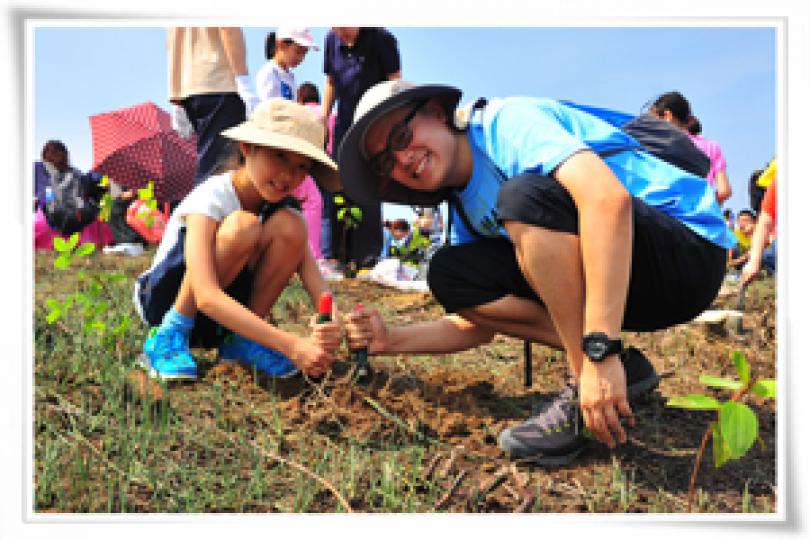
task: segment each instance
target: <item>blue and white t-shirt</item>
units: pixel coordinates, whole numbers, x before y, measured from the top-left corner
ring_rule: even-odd
[[[611,150],[638,147],[637,151],[620,152],[603,158],[613,172],[631,194],[681,222],[700,236],[724,248],[733,246],[735,241],[724,220],[713,189],[705,179],[686,172],[642,150],[637,141],[613,125],[597,117],[554,100],[539,98],[517,97],[491,100],[483,110],[476,111],[471,118],[467,134],[473,153],[473,171],[470,181],[457,195],[472,225],[485,236],[506,235],[502,227],[496,227],[495,207],[499,186],[507,179],[529,171],[547,175],[572,155],[584,149],[590,149],[598,153]],[[467,242],[476,238],[455,212],[453,218],[454,243]]]
[[[256,76],[256,87],[259,98],[263,101],[273,97],[279,97],[290,100],[295,100],[296,88],[294,77],[292,72],[281,68],[274,60],[270,60],[261,67]]]

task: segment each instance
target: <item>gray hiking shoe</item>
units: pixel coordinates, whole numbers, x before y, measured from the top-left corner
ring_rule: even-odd
[[[641,351],[633,346],[629,346],[621,353],[620,358],[624,366],[626,378],[628,401],[641,397],[649,393],[657,387],[660,381],[660,377],[655,370],[655,368]]]
[[[587,447],[589,439],[584,435],[584,424],[581,417],[578,398],[578,387],[573,378],[569,377],[565,381],[562,391],[550,402],[543,405],[534,416],[521,424],[508,428],[501,432],[498,439],[499,447],[512,457],[518,459],[532,457],[536,463],[548,465],[565,465],[570,463]],[[620,357],[625,369],[628,400],[640,397],[650,392],[658,385],[660,378],[647,358],[636,347],[627,347]]]
[[[578,399],[578,388],[572,377],[568,378],[559,394],[542,408],[537,415],[518,425],[502,431],[498,439],[499,447],[515,459],[533,457],[536,463],[551,465],[565,465],[573,461],[587,445],[587,440],[582,432],[583,428]]]

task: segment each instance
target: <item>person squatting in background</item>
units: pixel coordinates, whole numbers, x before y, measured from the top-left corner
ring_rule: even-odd
[[[243,159],[240,168],[212,177],[192,190],[173,212],[151,266],[136,281],[133,300],[142,319],[152,327],[145,342],[141,362],[151,376],[166,379],[195,379],[198,369],[189,347],[218,348],[219,361],[244,363],[271,377],[287,377],[300,371],[316,377],[328,370],[342,339],[337,323],[314,324],[310,338],[289,334],[264,320],[293,274],[297,273],[314,303],[327,288],[307,245],[306,226],[300,214],[288,208],[293,190],[310,174],[319,182],[334,189],[338,183],[335,164],[322,150],[323,129],[319,120],[304,106],[278,97],[260,103],[251,118],[222,133],[238,143]]]
[[[687,133],[695,145],[709,157],[711,162],[711,167],[707,176],[708,181],[716,191],[717,201],[721,205],[730,198],[732,193],[730,183],[726,171],[727,165],[721,149],[717,142],[705,138],[700,135],[702,128],[699,121],[693,114],[689,102],[680,92],[672,91],[661,95],[655,100],[650,108],[651,113],[677,126]]]
[[[58,236],[67,239],[69,231],[60,231],[51,226],[46,215],[46,205],[55,193],[55,184],[68,180],[68,176],[75,176],[87,185],[85,193],[98,204],[105,189],[99,185],[101,176],[96,173],[85,175],[78,169],[71,165],[69,152],[65,144],[59,140],[48,140],[43,146],[41,153],[41,160],[34,163],[33,172],[34,180],[33,184],[34,194],[33,204],[35,213],[33,222],[34,248],[38,250],[53,250],[53,239]],[[102,221],[96,216],[91,222],[83,226],[79,232],[79,243],[94,243],[98,249],[113,243],[113,235],[108,224]]]
[[[402,326],[385,324],[378,311],[368,306],[346,317],[351,348],[367,345],[370,354],[451,353],[491,341],[498,332],[565,350],[570,375],[558,396],[527,421],[502,431],[497,442],[513,458],[529,457],[542,463],[568,463],[586,447],[583,425],[600,441],[612,447],[628,438],[620,417],[634,424],[628,399],[647,393],[659,383],[654,368],[639,350],[622,344],[620,330],[653,331],[690,320],[713,302],[725,274],[727,251],[734,244],[711,186],[703,179],[655,157],[624,132],[600,118],[551,99],[520,97],[477,101],[463,116],[456,113],[461,91],[449,85],[414,85],[401,80],[378,84],[365,93],[338,155],[343,189],[354,199],[429,204],[450,197],[457,244],[442,248],[432,257],[427,277],[430,290],[449,314],[441,319]],[[598,153],[618,147],[623,150],[601,157]]]
[[[734,234],[737,240],[737,244],[729,251],[729,267],[735,270],[740,270],[749,258],[752,238],[756,222],[756,215],[749,209],[742,209],[737,216],[737,225],[734,230]]]

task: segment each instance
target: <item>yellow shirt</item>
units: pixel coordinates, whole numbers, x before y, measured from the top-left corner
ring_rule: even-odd
[[[763,172],[757,179],[756,184],[761,187],[766,188],[770,186],[774,179],[776,175],[777,169],[776,163],[776,159],[774,157]]]
[[[750,250],[752,237],[744,233],[738,228],[734,229],[734,234],[738,241],[738,244],[741,251],[746,251]]]

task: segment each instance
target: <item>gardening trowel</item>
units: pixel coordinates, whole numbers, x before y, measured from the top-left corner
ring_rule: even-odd
[[[360,384],[364,386],[370,382],[372,378],[372,371],[368,359],[368,349],[364,347],[362,348],[351,351],[351,356],[355,366],[354,379],[354,383]],[[357,303],[353,311],[357,311],[362,308],[362,304]]]

